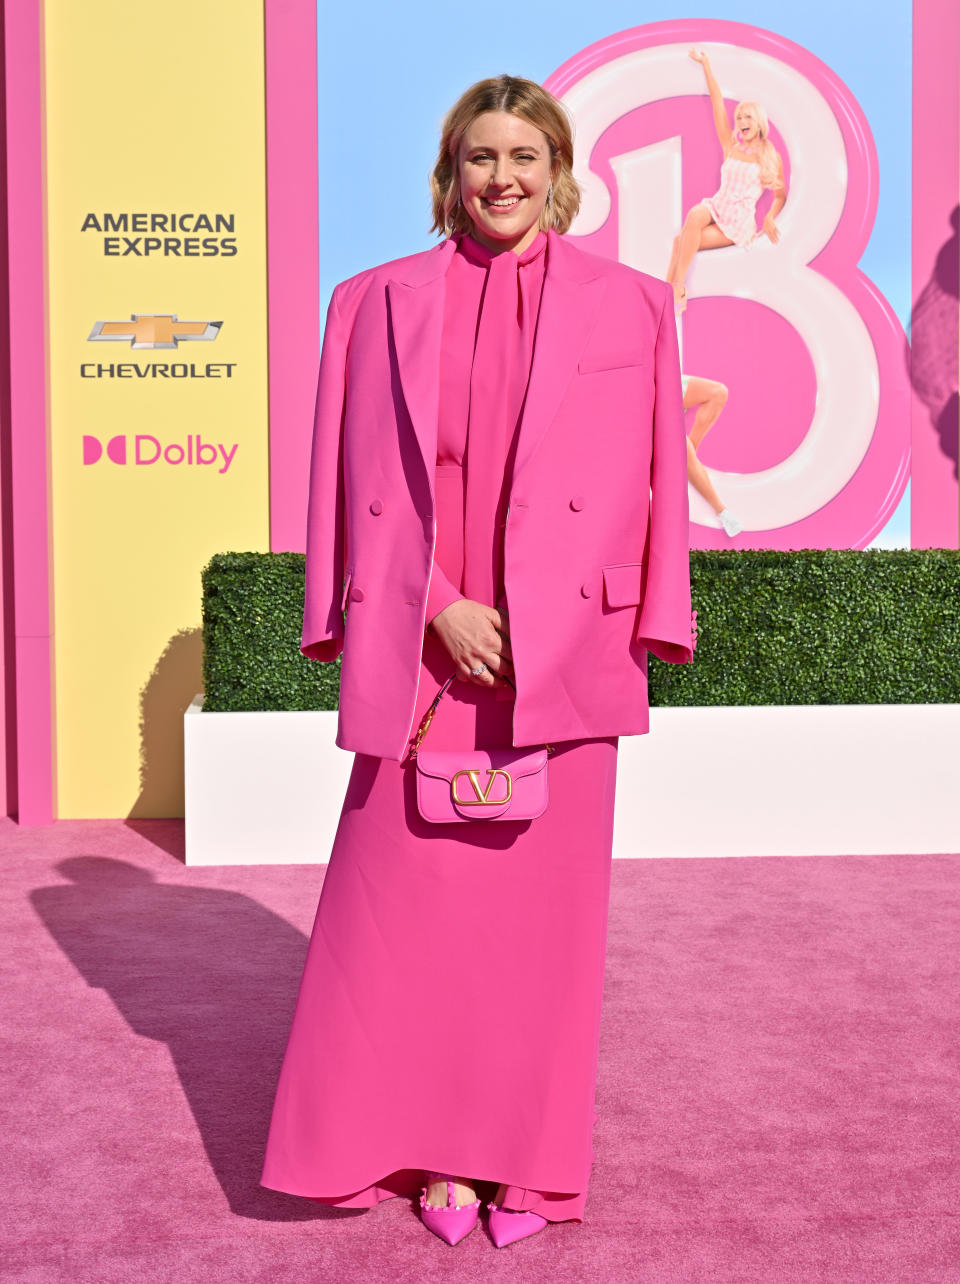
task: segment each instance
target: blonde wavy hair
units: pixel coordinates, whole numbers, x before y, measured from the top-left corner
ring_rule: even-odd
[[[745,100],[737,104],[737,111],[740,107],[752,109],[756,117],[760,139],[759,148],[760,178],[763,186],[777,190],[779,186],[779,157],[775,147],[769,138],[769,121],[765,110],[757,101]]]
[[[551,227],[561,234],[566,232],[579,209],[581,190],[572,173],[573,157],[572,126],[565,107],[547,91],[533,81],[520,77],[503,75],[479,81],[468,88],[447,113],[443,121],[437,161],[430,175],[433,219],[430,229],[442,236],[471,231],[472,222],[460,202],[458,151],[465,132],[475,118],[487,112],[502,111],[519,116],[540,130],[547,137],[551,155],[552,201],[544,205],[540,218],[540,229],[544,231]]]

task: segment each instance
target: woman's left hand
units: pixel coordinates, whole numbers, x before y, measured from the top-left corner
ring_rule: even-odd
[[[507,685],[505,677],[513,678],[513,664],[505,608],[497,609],[468,598],[460,598],[451,603],[434,617],[430,626],[457,665],[460,679],[478,685],[502,687]],[[474,674],[473,670],[482,665],[481,674]]]
[[[780,231],[771,215],[767,214],[764,219],[762,231],[768,236],[772,243],[777,243],[780,237]]]

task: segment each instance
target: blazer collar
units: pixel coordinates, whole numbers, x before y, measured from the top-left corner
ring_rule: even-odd
[[[534,454],[555,415],[597,317],[606,285],[592,258],[551,228],[548,232],[547,257],[530,379],[524,404],[513,471],[514,485]],[[455,238],[449,237],[430,250],[406,260],[388,280],[389,318],[401,386],[427,474],[432,499],[438,428],[439,390],[438,372],[442,334],[445,275],[456,247]]]
[[[402,260],[390,278],[412,288],[426,285],[445,275],[456,247],[456,237],[450,236],[428,250]],[[547,260],[546,275],[562,276],[574,280],[588,281],[600,275],[591,265],[591,259],[565,237],[550,228],[547,232]]]

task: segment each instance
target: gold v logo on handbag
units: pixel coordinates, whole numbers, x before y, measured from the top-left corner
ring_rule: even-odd
[[[511,800],[513,784],[511,773],[503,768],[487,768],[487,788],[481,789],[479,778],[479,768],[464,768],[456,772],[451,781],[451,786],[453,801],[462,806],[473,806],[498,805]],[[458,788],[458,783],[463,777],[467,778],[472,786],[474,798],[461,797]],[[490,797],[497,778],[504,778],[506,793],[505,797]]]
[[[548,802],[547,759],[553,751],[549,745],[529,751],[507,748],[483,750],[425,750],[420,748],[440,700],[457,675],[453,674],[443,685],[424,716],[410,752],[416,764],[418,809],[423,819],[435,823],[454,823],[475,820],[531,820],[544,813]]]

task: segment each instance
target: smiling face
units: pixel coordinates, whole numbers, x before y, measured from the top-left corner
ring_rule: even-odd
[[[760,127],[757,115],[752,106],[742,103],[737,106],[734,118],[735,127],[741,134],[743,143],[748,145],[758,140],[760,136]]]
[[[492,111],[476,116],[464,133],[458,153],[460,196],[464,210],[472,223],[472,233],[479,242],[495,251],[510,250],[520,254],[536,238],[551,179],[551,156],[549,142],[543,132],[522,117],[508,112]]]

